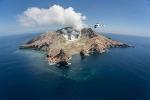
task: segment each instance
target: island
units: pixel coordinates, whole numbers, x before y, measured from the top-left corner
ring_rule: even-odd
[[[105,36],[96,32],[91,28],[84,28],[79,31],[75,29],[72,27],[67,27],[63,28],[53,32],[49,32],[41,34],[38,36],[30,40],[24,44],[20,46],[20,49],[31,49],[43,51],[47,52],[47,56],[46,56],[49,63],[49,64],[53,64],[66,65],[68,64],[73,55],[80,54],[81,57],[84,57],[91,54],[96,53],[101,53],[105,52],[109,49],[111,48],[122,47],[130,47],[130,46],[124,43],[118,41],[112,40],[112,39]]]

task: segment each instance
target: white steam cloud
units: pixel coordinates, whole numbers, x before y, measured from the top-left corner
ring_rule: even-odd
[[[36,25],[40,26],[51,25],[55,24],[74,27],[75,29],[79,30],[86,26],[83,21],[86,19],[86,16],[83,16],[81,13],[75,12],[73,8],[72,7],[64,8],[58,5],[54,5],[48,8],[49,9],[35,7],[29,8],[25,11],[24,11],[22,15],[19,16],[19,21],[20,21],[22,25],[27,26],[38,26]]]

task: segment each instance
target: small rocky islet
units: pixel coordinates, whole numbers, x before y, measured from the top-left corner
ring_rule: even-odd
[[[82,58],[83,57],[93,53],[101,53],[105,52],[109,49],[111,48],[122,47],[130,47],[130,46],[121,42],[113,40],[109,38],[97,33],[91,28],[84,28],[79,31],[71,27],[67,27],[63,28],[53,32],[50,32],[44,33],[30,40],[24,44],[20,46],[20,49],[31,49],[43,51],[47,52],[47,56],[46,56],[49,63],[49,64],[53,64],[66,65],[68,64],[73,55],[80,54]]]

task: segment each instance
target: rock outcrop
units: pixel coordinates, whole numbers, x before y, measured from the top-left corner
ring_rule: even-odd
[[[64,51],[62,48],[60,51],[56,53],[52,52],[52,54],[49,50],[49,54],[47,56],[48,60],[50,64],[54,64],[67,65],[70,58]]]
[[[129,47],[129,45],[123,43],[118,41],[112,40],[111,39],[99,34],[98,34],[90,28],[85,28],[80,31],[78,31],[74,29],[71,27],[67,27],[62,29],[55,31],[57,32],[50,32],[42,34],[39,36],[32,39],[26,43],[21,46],[20,45],[20,49],[30,49],[46,51],[47,53],[47,57],[48,61],[50,64],[54,64],[67,65],[71,57],[76,54],[80,54],[82,58],[83,57],[90,54],[95,52],[98,53],[102,53],[109,49],[109,48],[122,47]]]

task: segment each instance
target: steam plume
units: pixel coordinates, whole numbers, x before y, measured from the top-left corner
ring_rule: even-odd
[[[79,30],[86,26],[85,25],[83,21],[87,18],[86,17],[82,15],[82,14],[75,11],[74,10],[72,7],[64,8],[59,5],[54,5],[48,8],[49,9],[34,7],[28,8],[27,10],[23,12],[23,14],[19,16],[19,21],[20,21],[22,25],[27,26],[37,26],[35,25],[42,26],[56,24],[56,25],[58,24],[59,25],[70,26],[78,30]]]

